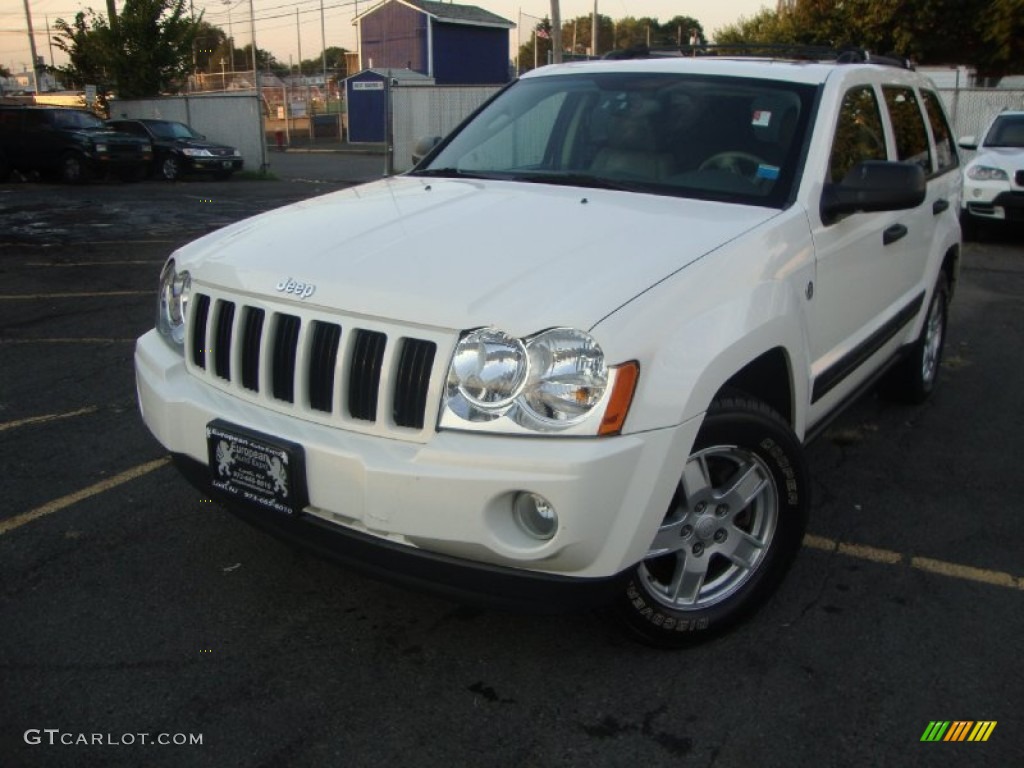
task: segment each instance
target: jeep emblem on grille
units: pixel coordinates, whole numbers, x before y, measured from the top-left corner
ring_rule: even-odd
[[[306,299],[313,295],[316,289],[315,285],[296,281],[290,277],[277,284],[276,290],[280,292],[293,294],[302,299]]]

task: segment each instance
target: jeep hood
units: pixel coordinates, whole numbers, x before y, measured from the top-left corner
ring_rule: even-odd
[[[177,251],[178,269],[189,269],[196,283],[254,294],[274,302],[297,302],[308,306],[449,329],[494,325],[523,336],[557,324],[585,329],[667,276],[778,214],[778,210],[636,193],[502,181],[403,177],[389,179],[314,198],[231,225]],[[279,291],[291,280],[314,290]]]

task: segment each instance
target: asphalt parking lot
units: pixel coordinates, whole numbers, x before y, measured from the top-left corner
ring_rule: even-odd
[[[134,339],[152,326],[157,272],[174,247],[236,219],[343,186],[344,172],[316,179],[315,164],[290,172],[282,158],[278,181],[99,184],[81,188],[21,183],[0,184],[0,644],[0,766],[13,766],[737,766],[1012,766],[1024,752],[1024,670],[1019,651],[1024,629],[1024,529],[1021,523],[1024,356],[1024,238],[1017,232],[966,245],[939,390],[927,405],[909,409],[866,396],[810,448],[815,498],[807,544],[780,592],[751,622],[713,643],[675,654],[651,650],[620,637],[599,615],[535,616],[476,610],[368,580],[270,539],[199,497],[176,473],[137,415],[132,362]],[[931,721],[994,721],[986,743],[921,742]]]

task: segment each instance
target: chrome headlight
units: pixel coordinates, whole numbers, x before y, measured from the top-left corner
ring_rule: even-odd
[[[600,420],[584,425],[590,416],[607,408],[612,373],[597,342],[588,333],[568,328],[550,329],[525,339],[518,339],[496,329],[487,328],[466,332],[456,346],[449,371],[440,423],[441,428],[526,434],[541,432],[570,431],[574,434],[597,434],[602,426]]]
[[[178,347],[183,347],[185,335],[185,323],[191,285],[191,279],[188,271],[177,271],[174,259],[170,258],[161,272],[158,296],[157,319],[157,329],[169,342]]]
[[[980,181],[1008,181],[1008,174],[1003,170],[998,168],[981,165],[969,167],[966,173],[969,179]]]
[[[200,148],[184,148],[182,151],[184,155],[191,157],[213,157],[213,154],[209,150]]]
[[[467,408],[462,410],[466,418],[472,418],[470,411],[481,411],[485,418],[499,415],[503,409],[512,404],[523,388],[528,371],[528,357],[523,342],[500,331],[489,329],[481,329],[465,335],[456,347],[449,373],[447,389],[451,400],[464,402]]]

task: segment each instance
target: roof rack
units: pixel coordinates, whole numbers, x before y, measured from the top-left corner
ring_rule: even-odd
[[[601,58],[608,59],[630,59],[675,56],[703,57],[710,56],[732,56],[782,58],[794,60],[833,61],[837,64],[868,63],[911,70],[915,67],[909,59],[894,55],[879,56],[861,48],[836,49],[826,46],[763,43],[740,43],[736,44],[706,44],[663,47],[650,47],[641,44],[624,49],[610,51]]]

